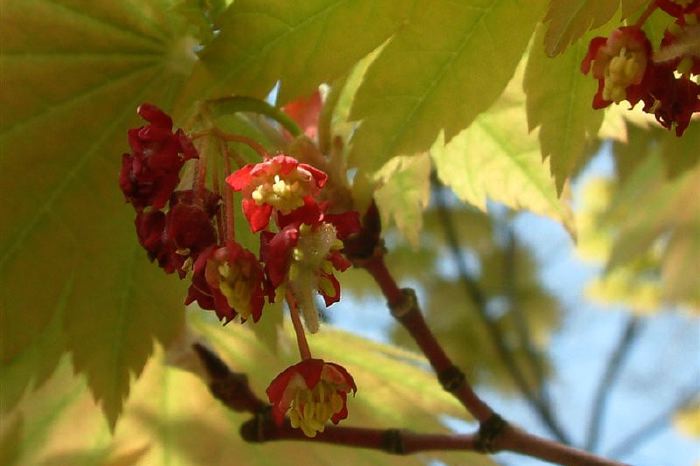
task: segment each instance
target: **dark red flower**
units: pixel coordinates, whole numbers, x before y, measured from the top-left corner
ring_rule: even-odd
[[[239,315],[243,322],[252,316],[253,321],[257,322],[261,316],[264,303],[263,283],[264,277],[263,269],[254,254],[235,242],[230,242],[223,246],[211,247],[198,256],[195,262],[192,283],[189,289],[185,304],[189,304],[195,301],[204,309],[214,310],[220,320],[230,321]]]
[[[670,15],[680,19],[683,15],[700,6],[700,0],[656,0],[657,6],[663,10]]]
[[[123,155],[119,183],[126,198],[138,211],[149,206],[157,209],[162,209],[179,182],[179,173],[186,160],[199,157],[196,150],[187,136],[180,130],[172,133],[172,121],[170,117],[155,106],[146,103],[139,106],[137,113],[150,123],[139,128],[129,130],[128,137],[132,153]]]
[[[177,271],[181,278],[185,276],[192,263],[203,250],[216,243],[216,232],[212,223],[214,217],[219,207],[219,197],[213,193],[205,191],[202,198],[195,197],[191,191],[177,191],[171,196],[170,209],[167,213],[157,210],[143,210],[138,212],[135,223],[139,242],[147,250],[150,261],[156,260],[166,273],[172,273]]]
[[[644,100],[644,111],[654,114],[658,122],[667,129],[675,129],[676,135],[680,137],[688,126],[694,112],[700,112],[700,86],[686,77],[677,78],[674,74],[672,67],[656,66],[654,70],[655,75],[652,88]]]
[[[581,65],[582,73],[587,74],[592,71],[593,77],[599,81],[598,90],[594,97],[593,105],[596,109],[606,107],[613,102],[618,103],[626,99],[633,105],[640,101],[645,94],[648,83],[645,79],[651,58],[652,48],[645,34],[638,26],[616,28],[608,38],[598,37],[591,40],[588,52]]]
[[[347,394],[351,391],[355,393],[357,389],[353,378],[346,369],[337,364],[324,361],[320,359],[307,359],[288,368],[278,375],[271,383],[266,391],[269,400],[272,405],[273,418],[277,424],[281,425],[287,413],[294,428],[301,428],[307,437],[315,437],[318,432],[323,432],[326,424],[329,420],[336,424],[347,417]]]
[[[325,173],[307,164],[301,163],[292,157],[284,155],[278,155],[259,163],[246,165],[226,178],[227,183],[236,191],[241,191],[243,195],[242,207],[253,231],[257,232],[267,227],[271,215],[274,210],[287,214],[304,205],[306,199],[314,197],[325,184],[327,177]]]

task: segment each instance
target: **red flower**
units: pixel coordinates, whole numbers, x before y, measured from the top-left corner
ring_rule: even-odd
[[[596,109],[606,107],[613,102],[618,103],[626,99],[633,105],[640,101],[645,94],[647,83],[644,79],[647,74],[648,65],[651,61],[651,46],[643,31],[639,27],[631,26],[620,28],[612,32],[609,38],[597,37],[591,40],[588,52],[581,65],[582,72],[587,75],[592,69],[592,74],[599,82],[598,90],[594,97],[593,105]]]
[[[353,379],[346,369],[337,364],[325,362],[319,359],[307,359],[288,368],[281,373],[274,379],[266,390],[269,400],[273,405],[272,410],[273,418],[279,426],[283,423],[284,415],[288,413],[292,426],[301,429],[307,437],[315,437],[316,433],[324,431],[326,423],[330,420],[335,424],[347,417],[347,394],[352,390],[353,394],[358,390]]]
[[[150,260],[157,260],[158,264],[168,273],[178,272],[182,279],[192,263],[203,250],[216,243],[216,234],[212,221],[219,207],[219,197],[213,193],[207,191],[203,194],[203,199],[195,198],[192,191],[177,191],[171,197],[170,203],[171,207],[167,214],[157,210],[147,210],[139,211],[135,221],[138,239],[141,245],[147,250]]]
[[[341,253],[343,246],[342,240],[351,234],[360,230],[359,216],[356,211],[333,215],[325,215],[316,204],[310,203],[304,208],[300,208],[285,218],[279,233],[263,232],[261,239],[261,258],[264,263],[267,277],[274,288],[286,283],[296,300],[298,305],[304,316],[308,330],[315,334],[319,327],[318,316],[313,296],[313,289],[323,296],[326,307],[340,300],[340,284],[332,271],[345,271],[351,264]],[[317,219],[309,224],[302,220]]]
[[[248,164],[227,177],[226,182],[236,191],[241,191],[244,198],[242,204],[244,213],[250,224],[253,231],[257,232],[267,227],[273,209],[285,214],[289,213],[305,204],[305,199],[315,196],[325,184],[327,177],[325,173],[309,165],[302,163],[291,157],[284,155],[278,155],[257,164]]]
[[[689,74],[700,74],[700,57],[689,53],[684,53],[682,48],[679,49],[677,43],[684,41],[688,41],[692,35],[697,36],[700,32],[700,5],[695,12],[682,16],[668,26],[665,32],[661,44],[660,56],[668,50],[674,52],[674,57],[668,60],[660,59],[657,55],[657,61],[662,61],[664,65],[670,65],[680,74],[687,78]]]
[[[198,154],[192,143],[182,130],[172,133],[172,121],[170,117],[155,106],[145,103],[138,107],[137,113],[151,124],[129,130],[128,137],[132,153],[123,155],[119,183],[126,198],[138,211],[150,206],[156,209],[162,209],[179,182],[179,172],[186,160],[197,158]]]
[[[674,16],[678,18],[682,17],[684,14],[689,12],[700,5],[700,0],[656,0],[657,6],[663,10],[670,15]]]
[[[242,322],[251,317],[256,322],[260,319],[264,303],[263,284],[264,275],[262,268],[255,255],[237,243],[231,242],[224,246],[216,247],[211,247],[201,254],[195,262],[192,283],[189,289],[185,304],[189,304],[195,301],[204,309],[214,310],[219,318],[228,322],[240,315]]]
[[[644,111],[654,114],[658,122],[667,129],[675,129],[676,135],[680,137],[688,126],[693,113],[700,112],[700,86],[686,77],[676,78],[671,67],[656,66],[654,71],[655,75],[652,88],[644,100],[645,104]]]
[[[306,136],[312,139],[316,138],[318,131],[318,125],[321,109],[323,104],[320,92],[318,90],[307,97],[298,99],[285,105],[282,110],[292,118],[302,130]]]

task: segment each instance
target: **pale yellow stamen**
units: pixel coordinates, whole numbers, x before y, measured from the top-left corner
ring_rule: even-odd
[[[606,70],[603,94],[603,99],[618,103],[626,98],[626,88],[633,84],[637,84],[641,81],[646,63],[645,58],[640,51],[629,51],[623,47],[619,52],[619,54],[611,59]]]
[[[343,406],[343,399],[337,391],[338,386],[321,379],[313,390],[299,390],[292,401],[288,413],[292,427],[301,428],[305,435],[309,437],[315,437],[318,432],[323,432],[326,424],[331,418],[335,414],[342,410]]]
[[[232,267],[226,262],[219,265],[218,269],[219,277],[219,289],[226,299],[230,307],[240,314],[241,318],[246,319],[250,317],[252,311],[250,305],[251,301],[252,287],[249,281],[250,271],[245,272],[243,263],[237,263]]]

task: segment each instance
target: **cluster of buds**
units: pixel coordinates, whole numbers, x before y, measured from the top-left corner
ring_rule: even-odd
[[[120,186],[126,199],[136,210],[135,226],[139,242],[146,250],[150,259],[156,262],[167,273],[177,273],[181,279],[191,278],[186,304],[195,301],[204,309],[215,310],[220,319],[229,321],[239,315],[243,321],[252,315],[255,321],[260,317],[263,305],[263,268],[254,255],[234,242],[225,240],[221,223],[221,196],[201,186],[192,186],[188,189],[178,190],[181,170],[188,160],[200,158],[190,138],[180,129],[173,133],[173,119],[152,104],[141,104],[137,113],[149,123],[144,126],[129,130],[128,136],[132,152],[123,155],[120,177]]]
[[[261,162],[243,166],[226,176],[226,185],[207,189],[204,184],[206,165],[190,138],[180,129],[174,132],[172,118],[151,104],[142,104],[137,112],[149,124],[129,131],[130,153],[123,155],[119,182],[124,196],[136,211],[135,225],[139,242],[164,271],[191,281],[184,304],[196,303],[203,309],[215,311],[220,320],[260,320],[266,299],[272,303],[280,294],[286,295],[294,318],[301,311],[308,331],[312,333],[319,331],[319,317],[314,294],[320,294],[328,306],[340,300],[340,285],[334,272],[346,270],[351,264],[342,254],[344,239],[360,230],[359,214],[353,211],[331,212],[331,204],[319,198],[329,178],[325,172],[285,154],[270,155],[263,152]],[[292,425],[313,438],[329,420],[336,423],[347,416],[347,393],[357,391],[352,376],[339,365],[312,358],[299,322],[301,362],[286,369],[273,381],[267,391],[276,421],[280,424],[288,414]],[[241,207],[252,232],[260,235],[260,257],[236,242],[233,229],[232,192],[241,192]],[[197,163],[195,181],[182,190],[181,171],[189,159]]]
[[[583,74],[591,73],[598,82],[598,90],[593,99],[593,107],[597,109],[626,100],[633,106],[641,101],[645,112],[655,115],[658,122],[668,129],[675,129],[676,135],[681,136],[689,124],[693,114],[700,111],[700,85],[697,78],[700,73],[700,57],[683,52],[671,59],[662,59],[654,54],[653,48],[642,28],[642,24],[638,24],[618,28],[607,37],[595,37],[590,42],[588,52],[581,65]],[[700,0],[657,0],[651,4],[642,20],[658,7],[675,18],[674,22],[669,26],[660,45],[661,49],[666,49],[676,43],[692,28],[697,29],[700,22]]]

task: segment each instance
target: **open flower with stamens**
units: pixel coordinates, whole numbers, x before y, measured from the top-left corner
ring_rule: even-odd
[[[616,28],[608,38],[602,37],[596,37],[591,40],[588,52],[581,65],[581,69],[584,74],[592,73],[599,83],[598,90],[594,97],[593,107],[597,109],[606,107],[613,102],[618,103],[626,99],[633,105],[640,101],[645,94],[647,84],[644,79],[647,74],[648,65],[651,60],[651,46],[645,34],[638,26]]]
[[[355,393],[357,388],[351,375],[342,366],[319,359],[306,359],[286,369],[275,378],[266,390],[269,400],[272,404],[272,414],[276,424],[281,425],[287,413],[294,428],[301,428],[305,435],[309,437],[315,437],[318,432],[323,432],[329,420],[336,424],[348,416],[347,403],[347,394],[351,391]]]
[[[323,296],[326,307],[340,300],[340,285],[334,274],[334,270],[345,271],[351,264],[342,254],[343,244],[342,240],[360,230],[359,215],[354,211],[331,215],[324,214],[319,205],[309,201],[305,207],[299,209],[290,215],[282,217],[281,229],[279,233],[263,232],[261,239],[261,257],[265,265],[265,270],[271,285],[275,288],[285,284],[294,297],[303,315],[308,330],[312,333],[318,332],[319,326],[318,313],[314,299],[314,289]]]
[[[306,201],[316,195],[325,184],[328,176],[323,172],[307,164],[301,163],[292,157],[281,154],[270,158],[260,163],[246,165],[226,178],[226,182],[236,191],[241,191],[243,195],[242,207],[253,231],[257,232],[267,227],[271,215],[274,210],[287,214],[304,205]]]
[[[256,322],[260,319],[264,303],[263,283],[264,279],[263,269],[254,254],[235,242],[229,242],[223,246],[211,247],[200,255],[194,264],[192,281],[185,304],[196,301],[203,309],[214,310],[220,320],[230,321],[239,315],[242,322],[251,317]]]

